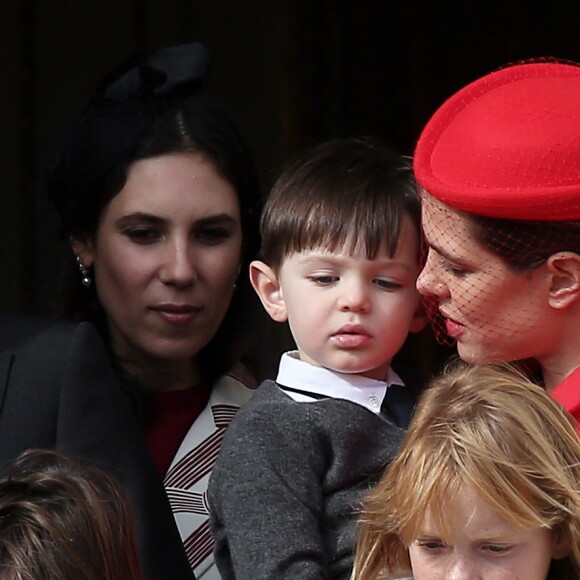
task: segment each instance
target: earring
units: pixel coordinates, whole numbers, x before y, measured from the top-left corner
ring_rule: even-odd
[[[83,286],[87,288],[91,286],[92,282],[92,278],[90,276],[90,271],[82,262],[79,256],[77,254],[76,259],[80,271],[81,277],[81,282]]]

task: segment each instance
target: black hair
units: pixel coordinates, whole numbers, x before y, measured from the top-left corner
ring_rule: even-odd
[[[580,221],[533,221],[486,217],[467,213],[464,214],[472,225],[472,230],[477,241],[487,250],[501,259],[512,271],[519,272],[536,269],[555,253],[568,251],[580,254]]]

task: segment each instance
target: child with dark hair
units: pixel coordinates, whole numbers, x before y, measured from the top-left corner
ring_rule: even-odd
[[[52,451],[30,450],[20,455],[8,468],[0,479],[0,580],[140,580],[144,578],[138,560],[133,519],[127,499],[118,483],[100,469]]]
[[[380,143],[369,139],[341,139],[322,144],[289,167],[276,182],[261,219],[262,260],[250,264],[250,279],[267,312],[276,322],[288,321],[298,350],[283,354],[276,381],[265,381],[231,424],[210,482],[209,493],[212,529],[216,542],[216,562],[224,579],[348,578],[352,568],[355,520],[359,501],[397,451],[414,406],[418,386],[390,366],[409,334],[424,327],[415,282],[419,269],[419,201],[410,164]]]

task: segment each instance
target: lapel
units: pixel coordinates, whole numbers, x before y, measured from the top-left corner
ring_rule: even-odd
[[[182,443],[164,480],[165,487],[190,564],[198,578],[202,576],[209,579],[219,578],[212,554],[213,544],[208,522],[209,517],[207,495],[207,487],[210,474],[216,460],[226,428],[241,405],[247,401],[253,392],[231,376],[225,375],[214,385],[208,404],[200,416],[196,419]]]
[[[14,358],[14,353],[7,351],[0,354],[0,417],[1,415],[8,386],[10,374]]]
[[[200,480],[207,476],[213,467],[226,429],[239,407],[248,401],[254,390],[249,389],[232,376],[226,375],[219,379],[212,389],[209,401],[206,407],[192,425],[181,444],[164,479],[166,487],[190,488],[196,480]],[[204,493],[207,485],[205,480]]]

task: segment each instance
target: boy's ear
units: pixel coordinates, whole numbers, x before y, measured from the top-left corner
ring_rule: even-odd
[[[429,322],[428,316],[424,305],[421,299],[410,323],[409,332],[412,333],[417,333],[422,331]]]
[[[550,277],[549,295],[548,299],[551,307],[559,310],[564,309],[579,301],[580,297],[580,256],[574,252],[559,252],[549,257],[545,264],[545,267]]]
[[[286,308],[279,282],[278,277],[271,267],[261,261],[252,261],[249,270],[251,284],[258,295],[266,311],[274,321],[281,322],[285,322],[287,318]]]

